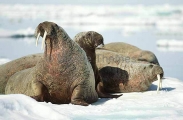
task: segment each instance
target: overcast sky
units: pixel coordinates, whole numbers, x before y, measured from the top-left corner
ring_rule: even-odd
[[[58,3],[63,4],[107,4],[112,5],[110,4],[117,5],[129,4],[132,5],[140,4],[149,5],[158,5],[167,4],[178,5],[183,4],[183,0],[0,0],[0,4],[3,3],[13,4],[17,3],[32,4],[36,3],[39,4],[45,4],[43,3],[50,4],[60,4]]]

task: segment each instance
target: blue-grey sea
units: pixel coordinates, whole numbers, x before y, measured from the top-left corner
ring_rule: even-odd
[[[33,0],[29,1],[21,0],[1,0],[0,3],[0,59],[7,58],[5,59],[13,60],[26,55],[43,52],[40,45],[36,48],[35,43],[34,30],[39,23],[45,21],[52,21],[63,27],[72,39],[77,33],[84,31],[93,30],[98,32],[103,35],[105,43],[116,42],[125,42],[136,46],[142,49],[154,52],[165,72],[165,77],[171,77],[183,80],[183,6],[183,1],[179,0],[156,0],[152,1],[142,0],[137,1],[131,0],[95,0],[91,1],[75,0],[47,1]]]

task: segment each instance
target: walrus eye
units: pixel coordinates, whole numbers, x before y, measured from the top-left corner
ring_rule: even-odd
[[[45,46],[45,41],[47,33],[45,30],[43,37],[41,50],[43,50]]]
[[[89,33],[88,32],[87,37],[90,37],[92,35]]]
[[[163,88],[162,87],[162,81],[160,77],[160,74],[157,75],[158,83],[157,92],[159,92],[159,89]]]
[[[40,37],[40,33],[39,31],[36,41],[36,46],[37,48],[39,37]]]

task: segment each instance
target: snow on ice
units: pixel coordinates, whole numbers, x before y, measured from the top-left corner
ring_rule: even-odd
[[[92,104],[87,107],[69,104],[56,105],[54,104],[43,102],[38,102],[31,98],[27,96],[19,94],[4,95],[0,95],[0,119],[5,120],[5,119],[34,120],[38,120],[42,119],[49,120],[65,120],[69,119],[74,120],[114,120],[129,119],[154,120],[161,119],[172,120],[183,119],[183,98],[182,94],[183,90],[183,81],[173,78],[164,78],[163,81],[163,86],[162,90],[158,93],[156,92],[157,86],[157,80],[152,84],[148,91],[144,92],[124,93],[120,98],[114,99],[99,99],[98,102]]]

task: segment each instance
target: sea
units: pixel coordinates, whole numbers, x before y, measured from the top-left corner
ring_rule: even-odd
[[[105,44],[113,42],[125,42],[136,46],[144,50],[152,51],[157,57],[161,66],[164,70],[164,77],[171,77],[183,80],[183,9],[183,1],[179,0],[155,0],[151,1],[143,0],[95,0],[89,1],[77,0],[51,0],[53,1],[45,0],[44,1],[38,0],[33,0],[29,1],[25,0],[1,0],[0,3],[0,60],[5,60],[10,61],[26,55],[43,52],[41,49],[41,41],[38,47],[36,47],[35,42],[36,39],[34,35],[35,29],[40,22],[47,21],[51,21],[56,23],[64,29],[72,39],[77,33],[85,31],[95,31],[103,35]]]

